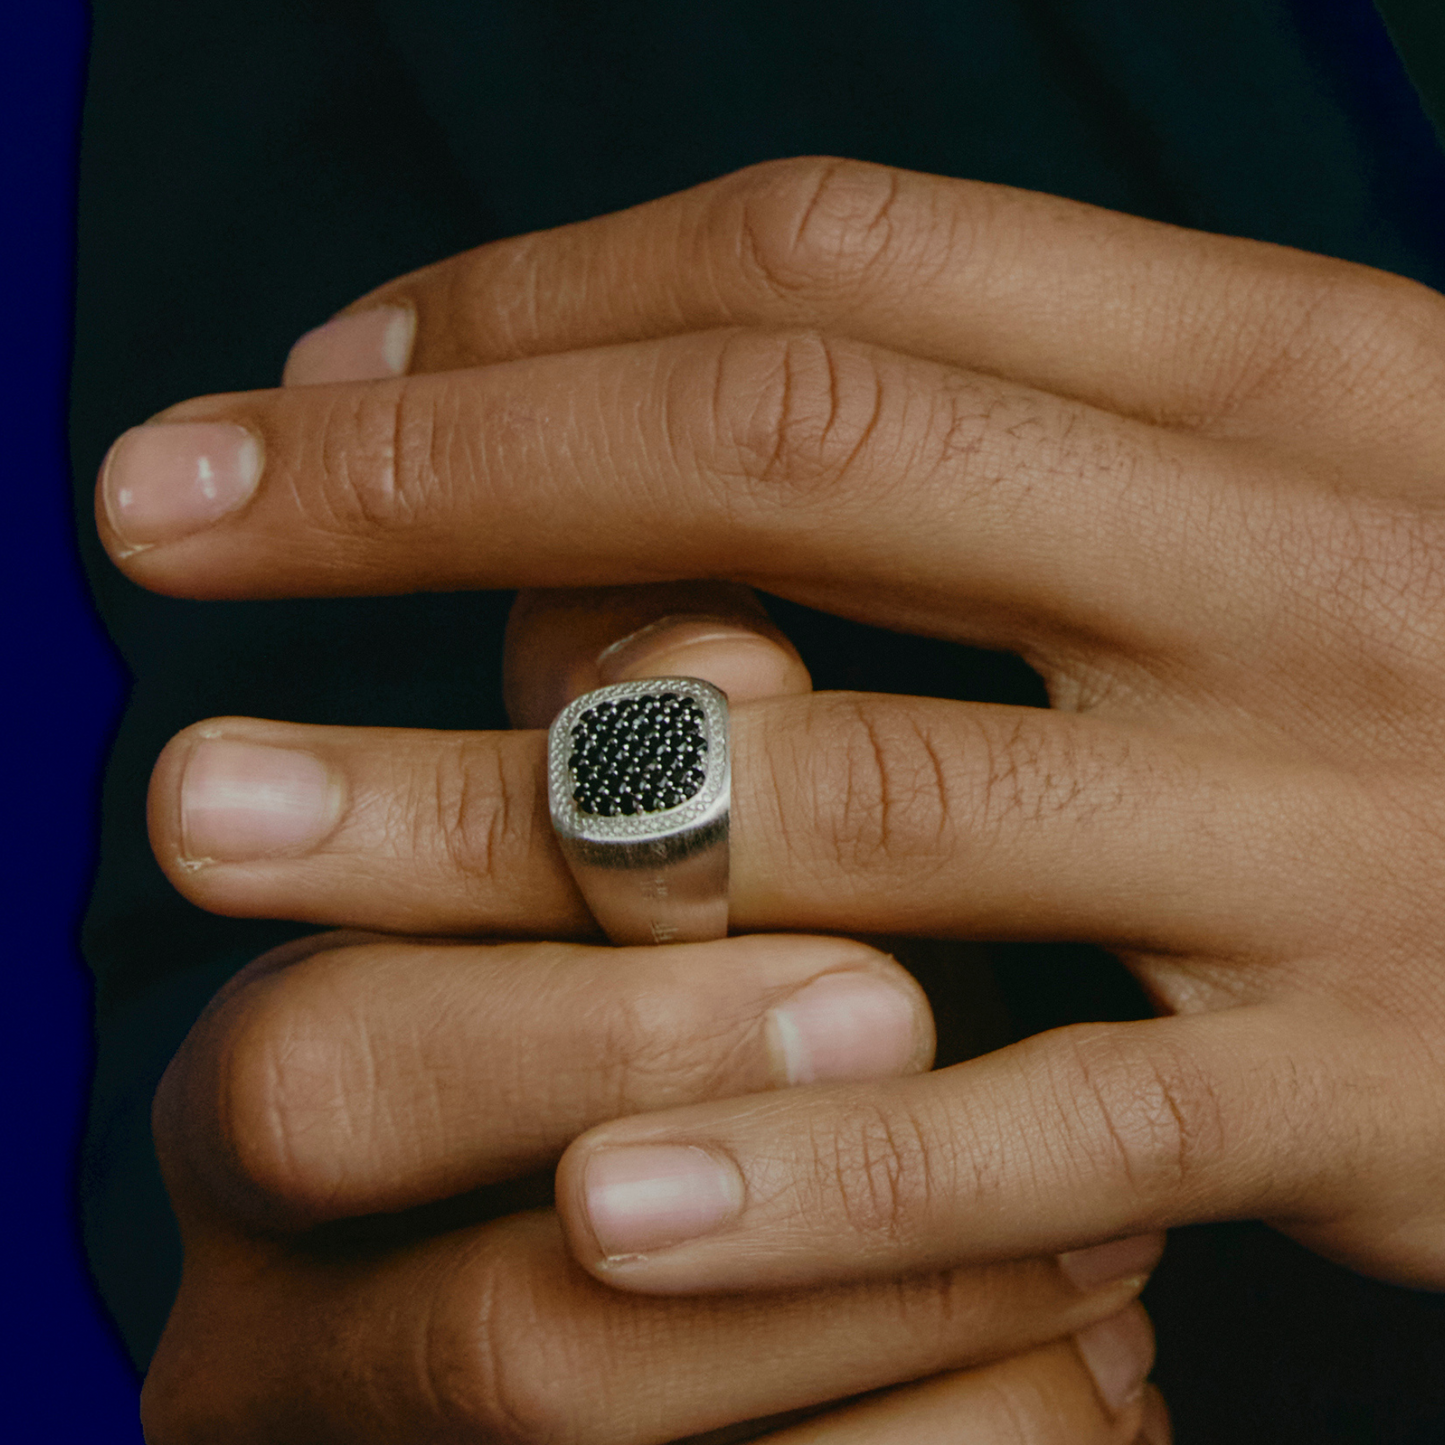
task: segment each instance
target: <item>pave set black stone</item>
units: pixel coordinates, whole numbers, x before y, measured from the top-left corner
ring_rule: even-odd
[[[572,749],[569,764],[573,780],[573,801],[581,812],[608,817],[652,813],[681,805],[700,791],[706,779],[707,744],[702,706],[691,698],[667,691],[604,702],[583,712],[571,730]]]

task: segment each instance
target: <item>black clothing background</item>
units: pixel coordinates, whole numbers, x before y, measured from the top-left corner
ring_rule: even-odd
[[[96,1],[83,159],[72,443],[81,517],[101,455],[118,432],[184,396],[274,385],[293,339],[380,280],[487,240],[617,209],[762,159],[817,151],[1040,189],[1183,225],[1278,241],[1445,283],[1438,173],[1413,179],[1375,161],[1379,141],[1330,68],[1328,35],[1280,0],[623,0],[378,0]],[[143,594],[108,566],[89,527],[81,538],[101,609],[136,679],[107,780],[101,866],[85,940],[98,985],[99,1058],[83,1185],[87,1242],[98,1281],[138,1365],[148,1359],[174,1291],[179,1251],[149,1145],[148,1100],[170,1054],[216,985],[257,953],[304,928],[212,918],[181,901],[148,853],[142,805],[150,764],[171,734],[200,717],[230,712],[329,724],[502,728],[498,656],[508,596],[484,593],[302,602],[190,603]],[[1178,1441],[1445,1441],[1445,1313],[1437,1300],[1352,1277],[1253,1225],[1179,1230],[1146,1298],[1160,1332],[1159,1379],[1175,1408]],[[1011,659],[881,634],[780,603],[775,611],[823,686],[1042,702],[1036,680]],[[1010,948],[1001,980],[1020,1030],[1144,1012],[1141,998],[1113,961],[1085,949]],[[1426,7],[1398,0],[1387,7],[1427,96],[1445,95],[1445,53]],[[1396,139],[1426,154],[1429,128],[1416,110]]]

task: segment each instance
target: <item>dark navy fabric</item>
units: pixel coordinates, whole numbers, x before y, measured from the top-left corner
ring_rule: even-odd
[[[1291,0],[1291,10],[1306,57],[1339,102],[1361,139],[1371,196],[1377,208],[1417,246],[1438,260],[1445,257],[1445,152],[1382,19],[1369,0]],[[1445,6],[1430,0],[1439,15],[1445,16]],[[1423,71],[1423,56],[1416,66]],[[1445,74],[1444,56],[1439,69]]]
[[[1041,189],[1165,221],[1319,250],[1445,286],[1439,231],[1440,162],[1417,103],[1399,81],[1385,104],[1286,0],[622,0],[603,6],[576,0],[252,0],[242,7],[210,0],[96,0],[83,167],[72,446],[81,517],[105,446],[122,430],[185,395],[274,385],[290,342],[337,308],[388,277],[489,239],[607,212],[762,159],[817,151]],[[83,1198],[92,1266],[138,1365],[148,1359],[174,1292],[179,1252],[148,1139],[148,1100],[169,1056],[213,989],[254,954],[304,929],[214,918],[180,901],[148,854],[142,810],[148,769],[169,735],[204,715],[248,714],[315,722],[451,728],[503,727],[497,660],[508,597],[486,593],[320,601],[201,604],[147,595],[118,576],[87,524],[81,538],[99,605],[136,679],[108,776],[100,869],[85,938],[98,983],[99,1051]],[[1180,1439],[1342,1440],[1330,1411],[1363,1409],[1384,1432],[1413,1428],[1445,1399],[1428,1366],[1445,1354],[1445,1335],[1431,1301],[1348,1276],[1250,1225],[1181,1232],[1149,1296],[1161,1332],[1160,1372],[1180,1413]],[[1036,679],[1012,659],[882,634],[780,603],[775,611],[823,685],[1042,703]],[[1001,980],[1021,1029],[1143,1012],[1140,995],[1113,961],[1088,951],[1014,948]],[[1347,1300],[1383,1344],[1363,1377],[1326,1308],[1296,1317],[1303,1297]],[[1416,76],[1430,76],[1428,46],[1405,55]],[[1272,1352],[1242,1346],[1258,1330]]]
[[[1387,24],[1391,35],[1439,135],[1445,139],[1445,8],[1436,0],[1375,0]]]

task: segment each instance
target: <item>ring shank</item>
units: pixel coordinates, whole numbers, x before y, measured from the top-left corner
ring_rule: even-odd
[[[679,857],[675,840],[628,848],[629,857],[600,862],[596,850],[566,848],[572,872],[596,920],[614,945],[635,945],[703,941],[726,936],[728,924],[729,857],[725,814],[720,828],[716,825]]]

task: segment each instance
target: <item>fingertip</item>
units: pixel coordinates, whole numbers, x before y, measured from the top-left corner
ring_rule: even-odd
[[[812,682],[800,657],[780,634],[731,619],[702,616],[668,616],[651,623],[605,648],[595,661],[599,685],[664,676],[684,676],[702,679],[721,689],[733,704],[762,698],[810,692]]]
[[[592,689],[613,683],[669,676],[695,677],[721,688],[732,703],[811,692],[811,677],[795,649],[770,621],[751,589],[728,583],[694,581],[615,588],[529,590],[520,593],[508,624],[504,666],[504,686],[509,715],[517,728],[546,728],[564,705]]]
[[[777,1080],[786,1085],[865,1080],[927,1070],[934,1048],[932,1018],[920,989],[899,987],[899,979],[855,969],[824,974],[773,1007],[764,1021],[764,1036]]]
[[[1089,1293],[1127,1281],[1139,1281],[1139,1287],[1152,1273],[1162,1256],[1166,1241],[1166,1234],[1156,1233],[1133,1236],[1063,1253],[1058,1256],[1060,1266],[1066,1276],[1081,1292]]]
[[[408,306],[386,305],[343,314],[304,334],[293,346],[283,369],[282,386],[308,385],[384,379],[401,375],[408,369],[416,331],[416,313]]]
[[[1094,1382],[1101,1399],[1112,1416],[1118,1416],[1139,1402],[1155,1358],[1155,1337],[1148,1315],[1137,1302],[1112,1316],[1089,1326],[1074,1336],[1075,1345]]]
[[[181,793],[182,781],[197,746],[206,739],[221,736],[226,719],[213,718],[194,723],[172,736],[165,744],[152,767],[147,790],[147,827],[152,851],[161,866],[174,881],[182,858]]]

